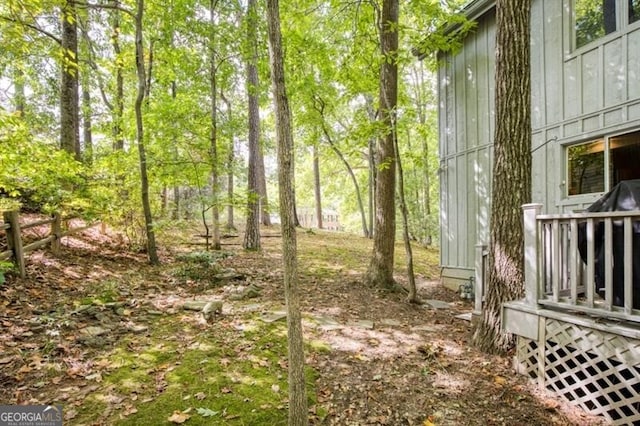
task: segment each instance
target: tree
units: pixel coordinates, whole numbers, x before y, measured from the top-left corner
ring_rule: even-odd
[[[143,101],[148,90],[144,60],[143,37],[143,26],[144,0],[137,0],[135,17],[135,42],[136,72],[138,79],[138,88],[135,103],[136,137],[138,148],[140,173],[141,193],[145,224],[147,252],[150,263],[154,265],[159,263],[155,238],[155,233],[149,197],[149,183],[147,171],[147,163],[144,136],[144,129],[142,113],[142,107]]]
[[[530,54],[529,45],[531,0],[498,0],[496,4],[497,23],[495,81],[495,103],[496,107],[495,124],[493,177],[487,288],[483,315],[474,332],[473,343],[485,351],[495,353],[508,350],[513,345],[513,337],[501,331],[501,306],[503,302],[519,298],[523,296],[524,268],[523,230],[521,206],[531,200],[531,157]]]
[[[380,134],[377,140],[376,162],[378,166],[375,191],[376,205],[373,252],[367,273],[367,280],[372,286],[390,289],[395,287],[393,276],[395,233],[395,187],[396,177],[395,149],[396,127],[397,82],[398,70],[397,58],[398,54],[398,24],[399,4],[398,0],[383,0],[381,15],[380,44],[383,61],[380,74],[379,87],[379,127]]]
[[[60,102],[60,144],[62,149],[74,155],[76,159],[80,161],[79,124],[79,83],[77,20],[77,15],[74,1],[65,0],[61,13],[62,29],[61,44],[62,52],[61,75]]]
[[[257,67],[257,13],[256,0],[249,0],[247,8],[246,21],[247,40],[249,48],[248,56],[246,60],[246,68],[247,76],[246,87],[248,99],[248,138],[249,152],[248,175],[248,201],[245,233],[243,247],[249,250],[256,250],[260,249],[259,208],[259,170],[258,165],[260,130],[260,122],[258,97],[259,85]]]
[[[289,426],[308,425],[308,418],[304,369],[304,351],[298,289],[296,222],[294,205],[293,186],[293,139],[291,125],[291,115],[286,90],[280,24],[279,5],[278,0],[267,0],[267,16],[273,96],[276,119],[276,131],[278,144],[278,168],[279,198],[282,234],[285,296],[287,309],[288,349],[289,366],[288,371],[289,397],[289,413],[288,422]]]
[[[218,182],[219,178],[218,167],[218,149],[217,145],[218,127],[217,112],[218,108],[217,101],[217,70],[216,49],[215,45],[216,41],[215,35],[216,29],[216,14],[215,10],[218,0],[210,0],[210,21],[211,25],[209,45],[210,63],[210,85],[211,91],[210,95],[211,99],[211,104],[210,117],[211,123],[210,146],[211,176],[212,208],[212,245],[214,250],[220,250],[219,214],[218,197],[219,187]]]

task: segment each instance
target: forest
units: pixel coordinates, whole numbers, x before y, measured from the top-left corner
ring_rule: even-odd
[[[59,210],[97,216],[123,229],[131,246],[144,245],[146,238],[141,179],[146,180],[149,208],[155,219],[154,227],[168,226],[164,220],[199,218],[207,229],[215,226],[233,228],[243,219],[253,190],[258,190],[263,223],[268,223],[277,212],[276,147],[264,5],[254,4],[253,19],[244,1],[197,1],[147,2],[143,5],[116,1],[92,3],[11,0],[0,8],[3,54],[0,63],[0,97],[3,142],[8,149],[3,150],[0,183],[3,204],[19,201],[26,207],[48,211]],[[373,187],[377,168],[375,152],[379,72],[382,61],[377,25],[381,8],[374,2],[307,2],[283,2],[281,7],[287,92],[290,98],[294,146],[296,207],[300,209],[336,211],[343,230],[368,236],[373,233]],[[400,34],[397,139],[405,165],[405,187],[412,239],[429,244],[438,236],[437,141],[433,54],[417,61],[414,50],[421,46],[432,49],[447,40],[427,39],[427,30],[444,23],[448,12],[435,3],[415,1],[402,6]],[[143,179],[139,165],[146,165]],[[249,121],[256,127],[251,135]]]
[[[484,353],[470,344],[469,302],[438,285],[438,198],[437,52],[456,51],[473,24],[457,12],[464,1],[236,0],[7,0],[0,4],[0,208],[0,260],[0,403],[15,405],[58,406],[65,424],[455,424],[598,424],[515,376],[506,357]]]

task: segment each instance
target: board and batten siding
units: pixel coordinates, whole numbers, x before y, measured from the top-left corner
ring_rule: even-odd
[[[440,146],[441,214],[441,261],[443,282],[452,288],[456,288],[472,276],[475,256],[475,246],[478,241],[488,242],[490,188],[491,182],[490,177],[493,158],[492,146],[494,127],[494,95],[495,13],[490,11],[479,19],[473,36],[467,37],[461,50],[455,55],[441,55],[442,65],[439,70]]]
[[[542,203],[546,213],[559,213],[585,209],[602,194],[567,197],[566,192],[566,146],[608,135],[640,129],[640,21],[576,50],[571,50],[571,33],[570,0],[533,0],[531,16],[532,201]],[[439,71],[439,113],[441,200],[441,260],[443,284],[455,288],[474,274],[476,244],[488,244],[489,232],[494,111],[495,10],[491,8],[476,18],[477,28],[464,42],[463,48],[454,55],[442,53]]]

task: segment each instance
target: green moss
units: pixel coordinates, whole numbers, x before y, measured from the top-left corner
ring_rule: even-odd
[[[207,329],[204,333],[198,328],[187,329],[174,320],[159,320],[147,345],[132,351],[133,341],[124,341],[100,364],[110,364],[103,376],[103,388],[99,390],[80,407],[78,417],[85,423],[103,422],[109,424],[133,425],[148,424],[168,424],[168,418],[175,412],[188,412],[188,425],[256,425],[261,424],[278,425],[287,423],[287,353],[286,326],[281,323],[265,324],[257,321],[255,330],[241,332]],[[120,407],[133,406],[138,411],[125,417],[116,407],[107,419],[101,417],[105,406],[114,393],[123,400]],[[314,384],[317,376],[313,369],[307,367],[306,376],[310,404],[315,404]],[[184,336],[194,337],[187,347],[166,342],[166,336],[179,332]],[[310,350],[322,347],[314,343]]]

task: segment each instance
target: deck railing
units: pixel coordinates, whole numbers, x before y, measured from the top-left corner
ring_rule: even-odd
[[[640,211],[595,213],[541,214],[542,205],[538,204],[524,205],[525,247],[525,274],[526,300],[529,304],[574,313],[578,312],[597,317],[617,319],[627,321],[640,322],[640,275],[640,260]]]

